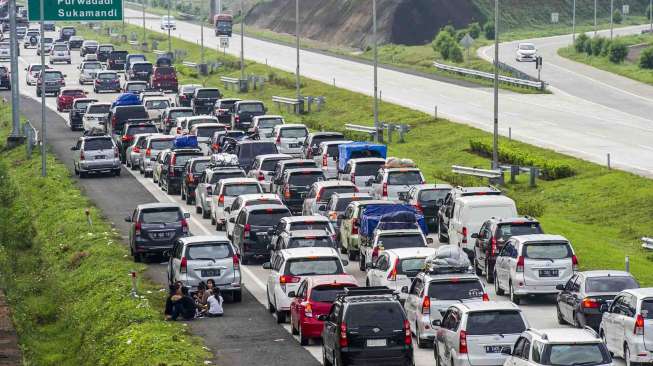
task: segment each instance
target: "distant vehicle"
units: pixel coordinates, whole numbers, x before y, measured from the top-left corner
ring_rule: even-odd
[[[76,144],[71,149],[73,153],[74,172],[81,178],[86,177],[89,173],[96,172],[111,172],[118,177],[121,171],[121,167],[117,148],[115,144],[109,136],[84,136],[79,138]]]
[[[37,46],[37,55],[40,56],[41,54],[41,45],[43,45],[43,50],[45,55],[48,55],[52,49],[52,47],[54,43],[54,39],[50,37],[41,37],[43,38],[39,38],[39,42]]]
[[[6,41],[2,41],[4,42],[0,42],[0,59],[10,59],[11,57],[11,53],[10,42]]]
[[[241,100],[234,104],[231,122],[231,128],[246,131],[251,127],[253,117],[263,115],[266,113],[267,109],[262,101],[250,100]]]
[[[152,135],[147,138],[144,149],[141,149],[141,154],[139,170],[141,174],[146,177],[151,177],[152,175],[154,163],[160,152],[171,148],[175,139],[171,136],[159,135]]]
[[[209,166],[210,158],[208,157],[198,157],[190,160],[186,163],[184,172],[182,178],[181,195],[181,199],[190,205],[194,205],[195,195],[195,191],[200,179],[201,175]]]
[[[190,214],[182,211],[179,205],[172,203],[151,203],[138,205],[134,211],[130,216],[125,217],[125,221],[131,224],[129,235],[130,251],[135,263],[143,261],[145,255],[151,254],[164,255],[168,256],[170,250],[174,248],[174,243],[180,238],[190,236],[188,221]]]
[[[350,159],[342,170],[338,174],[339,180],[349,180],[356,184],[361,192],[369,192],[371,187],[366,184],[371,178],[375,178],[379,170],[385,163],[385,159],[381,158],[358,158],[356,159]]]
[[[0,87],[7,88],[5,89],[10,90],[12,86],[11,87],[11,82],[9,69],[5,66],[0,66]]]
[[[324,141],[319,146],[317,154],[315,154],[313,158],[323,171],[327,179],[338,179],[339,145],[351,143],[353,141],[346,140],[344,141]],[[351,177],[347,177],[345,180],[351,180]],[[355,180],[351,182],[356,184]]]
[[[149,81],[151,74],[153,70],[153,66],[152,63],[145,61],[136,61],[131,63],[126,72],[126,79],[131,81],[132,80]]]
[[[44,21],[43,23],[43,27],[44,31],[54,31],[56,30],[55,26],[55,22],[51,21]]]
[[[143,81],[126,81],[123,85],[122,89],[124,93],[131,92],[129,93],[140,94],[144,92],[148,89],[148,85],[147,82]]]
[[[218,119],[221,123],[230,124],[231,122],[231,117],[233,110],[234,104],[242,99],[236,98],[224,98],[218,100],[214,105],[213,113]]]
[[[169,194],[181,194],[182,177],[185,167],[186,162],[191,159],[203,156],[201,150],[194,148],[173,149],[164,162],[160,176],[159,182],[162,189]]]
[[[161,116],[161,124],[160,128],[163,133],[168,133],[173,126],[176,126],[178,118],[185,117],[189,117],[193,116],[192,108],[187,107],[171,107],[166,109]]]
[[[201,85],[191,84],[187,84],[179,86],[178,91],[177,99],[176,101],[178,106],[183,107],[191,107],[191,102],[194,95],[195,90],[202,87]]]
[[[123,50],[112,50],[107,57],[107,70],[113,70],[124,71],[125,67],[126,59],[128,52]]]
[[[174,17],[166,15],[161,17],[160,25],[160,29],[163,30],[176,30],[176,22]]]
[[[65,26],[60,29],[59,36],[59,38],[65,41],[68,41],[71,37],[76,35],[76,29],[73,27]]]
[[[126,163],[126,150],[129,145],[132,144],[135,135],[143,133],[157,133],[158,130],[154,124],[147,122],[128,122],[124,124],[123,129],[119,134],[113,135],[119,150],[121,161],[122,163]]]
[[[68,41],[68,45],[70,49],[80,49],[84,41],[84,40],[82,37],[78,36],[71,36]]]
[[[113,71],[101,71],[96,74],[96,77],[94,81],[93,90],[95,93],[99,93],[102,91],[106,91],[121,92],[120,77],[117,72]]]
[[[90,131],[94,128],[101,128],[107,131],[107,125],[108,117],[110,110],[110,103],[101,103],[95,102],[88,105],[86,111],[83,116],[83,127],[84,131]],[[75,101],[79,103],[79,100]]]
[[[437,232],[438,228],[438,212],[440,207],[443,203],[446,196],[451,190],[453,187],[447,184],[425,184],[411,187],[401,200],[415,207],[425,218],[430,232]]]
[[[409,291],[403,292],[402,289],[408,290],[416,276],[423,269],[426,258],[434,254],[436,249],[425,247],[416,247],[412,248],[389,249],[380,254],[377,261],[372,263],[368,266],[366,278],[366,286],[385,286],[399,292],[401,291],[400,298],[404,301],[407,297]]]
[[[193,112],[197,115],[202,114],[209,114],[214,111],[214,106],[217,100],[221,97],[221,93],[219,89],[215,88],[197,88],[194,92],[191,102],[191,107],[193,108]]]
[[[258,179],[265,193],[271,191],[271,180],[277,161],[292,159],[289,155],[281,154],[265,154],[263,155],[258,155],[255,159],[247,175],[249,177]]]
[[[59,93],[57,97],[57,111],[62,112],[69,111],[72,107],[74,100],[80,98],[86,98],[87,93],[84,89],[72,87],[62,88]]]
[[[214,20],[215,36],[225,36],[232,37],[233,18],[232,14],[218,14],[214,16]]]
[[[79,80],[79,84],[82,85],[86,83],[90,83],[94,82],[98,72],[103,70],[102,65],[99,61],[83,61],[78,68],[80,71]]]
[[[281,218],[288,217],[292,215],[286,206],[275,204],[268,205],[260,205],[244,207],[234,221],[234,226],[232,238],[234,244],[241,255],[242,264],[249,264],[253,259],[262,258],[269,261],[269,254],[268,245],[270,241],[268,234],[268,230],[278,223]]]
[[[65,75],[61,71],[55,70],[47,70],[46,68],[45,72],[40,73],[36,83],[37,91],[37,96],[40,97],[42,92],[42,86],[45,79],[45,94],[51,93],[57,95],[61,89],[65,86]]]
[[[97,41],[93,40],[84,40],[81,46],[80,51],[80,57],[84,57],[88,54],[96,54],[99,43]]]
[[[101,62],[106,63],[110,53],[114,51],[115,47],[111,44],[101,44],[97,47],[96,56],[97,56],[97,60]]]
[[[274,129],[277,125],[281,125],[285,123],[284,118],[279,115],[264,115],[253,117],[252,125],[248,132],[251,135],[256,139],[263,141],[274,141]],[[225,113],[230,113],[228,107]]]
[[[535,61],[537,57],[537,49],[533,43],[519,43],[516,50],[516,59],[518,62],[529,61]]]
[[[496,188],[491,186],[485,187],[462,187],[458,186],[451,190],[446,196],[438,212],[438,229],[439,241],[442,243],[449,243],[448,231],[449,223],[453,216],[454,212],[454,206],[455,200],[459,197],[478,195],[502,195],[502,192]]]
[[[30,47],[37,47],[39,38],[40,38],[40,31],[37,29],[28,29],[24,39],[23,47],[26,49]]]
[[[39,73],[41,70],[41,64],[30,64],[25,68],[26,74],[26,84],[29,85],[35,85],[37,81]],[[50,69],[50,66],[46,65],[45,66],[45,70]]]
[[[69,48],[66,44],[54,44],[49,55],[49,64],[53,64],[57,62],[64,62],[71,65],[71,56]]]
[[[141,54],[129,54],[126,56],[125,67],[125,71],[127,71],[130,69],[132,64],[136,62],[143,62],[147,61],[145,55]]]
[[[302,158],[308,159],[312,159],[314,154],[318,152],[320,144],[327,141],[333,141],[337,140],[340,141],[345,140],[344,134],[337,132],[313,132],[308,134],[302,145]]]
[[[166,66],[157,66],[153,68],[153,70],[150,79],[150,88],[158,90],[170,90],[176,94],[178,90],[178,84],[177,75],[176,71],[174,67]]]
[[[277,147],[279,153],[291,155],[296,158],[301,157],[302,144],[308,134],[308,128],[302,124],[280,124],[275,126],[272,133],[273,135],[273,140]]]
[[[27,32],[27,27],[17,27],[16,30],[16,36],[18,40],[24,40],[25,37]]]
[[[95,99],[82,97],[74,99],[72,106],[69,113],[69,126],[72,131],[76,130],[83,129],[83,119],[86,113],[88,105],[99,101]]]

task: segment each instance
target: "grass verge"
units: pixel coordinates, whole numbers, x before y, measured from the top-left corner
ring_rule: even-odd
[[[141,279],[139,283],[140,297],[130,297],[131,284],[129,274],[132,269],[142,274],[146,267],[132,263],[118,233],[102,218],[100,213],[75,185],[66,167],[48,153],[48,176],[41,179],[38,153],[31,159],[26,159],[24,148],[9,150],[0,145],[0,280],[13,311],[13,316],[25,360],[24,365],[157,365],[161,366],[202,364],[211,355],[202,348],[201,339],[190,336],[181,324],[163,321],[162,311],[166,293],[149,281]],[[10,129],[8,105],[0,105],[0,138],[3,144]],[[88,225],[85,214],[88,208],[93,225]]]

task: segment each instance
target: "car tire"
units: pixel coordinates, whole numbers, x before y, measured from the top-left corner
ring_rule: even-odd
[[[493,283],[494,281],[494,276],[492,271],[490,270],[489,263],[488,264],[486,260],[485,267],[485,271],[486,275],[485,275],[487,284],[488,283]]]
[[[186,197],[185,190],[183,187],[180,190],[181,196],[181,200],[186,201]]]
[[[242,302],[242,291],[240,290],[238,291],[234,291],[232,294],[232,300],[234,303],[238,303]]]
[[[626,366],[639,366],[639,363],[631,362],[630,359],[630,352],[629,348],[627,344],[624,344],[624,350],[623,355],[624,353],[624,359]]]
[[[268,304],[267,308],[269,313],[274,313],[275,311],[274,307],[271,302],[269,298],[269,294],[267,294],[267,289],[266,287],[267,300]]]
[[[197,214],[201,214],[202,212],[202,210],[200,206],[196,206],[195,209],[195,210]]]
[[[435,363],[436,366],[441,366],[441,364],[439,354],[439,349],[435,340],[434,339],[433,347],[433,351]]]
[[[282,324],[286,322],[286,313],[287,312],[283,311],[276,310],[275,312],[277,325],[278,324]]]
[[[140,168],[136,166],[133,164],[133,161],[131,165],[131,170],[134,171],[138,169]]]
[[[250,260],[247,256],[243,254],[242,257],[241,261],[243,265],[248,265],[250,262]]]
[[[419,328],[416,323],[415,326],[415,333],[416,341],[418,348],[424,349],[429,347],[429,343],[430,344],[428,340],[424,340],[420,338],[419,329]]]
[[[358,258],[357,257],[356,253],[352,251],[348,251],[348,257],[350,261],[354,261]]]
[[[298,335],[299,333],[298,329],[294,326],[294,320],[291,312],[290,316],[290,320],[291,332],[292,335]]]
[[[116,176],[120,176],[121,172],[121,169],[119,168],[115,170],[114,171],[114,175]]]
[[[567,324],[566,323],[562,314],[559,308],[559,305],[556,304],[556,315],[558,324],[563,325]]]
[[[143,260],[142,255],[139,253],[133,253],[133,261],[137,263],[141,263]]]
[[[495,271],[493,276],[495,279],[494,283],[495,285],[495,293],[500,296],[505,294],[504,290],[500,287],[500,284]]]
[[[79,175],[78,173],[80,179],[83,179],[87,177],[87,173],[82,171],[79,171]]]
[[[333,366],[333,364],[327,359],[326,354],[326,350],[323,344],[322,349],[322,357],[323,361],[322,362],[324,366]]]
[[[361,252],[359,255],[359,268],[361,271],[365,271],[365,257],[364,257]]]
[[[474,260],[474,264],[475,274],[480,277],[481,277],[483,273],[482,271],[479,267],[478,262],[477,260]]]
[[[516,305],[519,305],[521,300],[519,296],[514,293],[514,288],[512,284],[513,283],[509,283],[509,297],[511,301],[512,302]]]
[[[301,330],[301,324],[299,325],[298,334],[301,346],[308,346],[309,342],[309,338],[305,337],[304,336]]]
[[[215,218],[211,215],[211,220],[210,218],[211,224],[211,225],[216,226],[216,222]]]
[[[210,216],[210,211],[204,210],[202,210],[202,218],[204,219],[208,219]]]

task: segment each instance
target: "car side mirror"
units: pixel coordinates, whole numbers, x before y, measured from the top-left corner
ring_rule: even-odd
[[[433,320],[432,322],[432,326],[435,327],[440,327],[441,325],[441,320],[437,319],[438,320]]]
[[[327,209],[327,205],[325,204],[321,204],[318,206],[318,210],[321,211],[326,211]]]
[[[76,146],[73,146],[69,149],[72,151],[76,151],[80,149]]]
[[[471,238],[475,239],[479,238],[479,237],[478,233],[473,233],[472,235],[471,233]]]
[[[436,205],[440,206],[443,205],[444,201],[443,199],[439,199],[436,201]]]
[[[426,239],[427,244],[432,245],[434,242],[433,238],[430,238],[430,237]]]
[[[189,219],[191,217],[190,213],[186,212],[183,214],[183,215],[185,219]]]
[[[272,266],[270,262],[266,262],[264,263],[263,263],[262,267],[265,269],[272,269]]]
[[[366,263],[365,268],[367,270],[371,269],[375,269],[376,267],[374,263],[372,262],[368,263]]]
[[[342,261],[343,266],[347,266],[349,263],[350,262],[346,259],[341,259]]]
[[[291,291],[286,295],[290,298],[294,298],[298,296],[296,294],[295,291]]]
[[[132,222],[132,220],[130,216],[126,216],[124,219],[125,222]]]
[[[409,288],[408,290],[408,286],[403,286],[401,289],[401,293],[406,293],[407,295]]]
[[[338,214],[337,216],[337,220],[338,219],[340,220],[345,219],[345,215],[343,214]]]
[[[609,309],[608,304],[604,303],[602,305],[601,303],[599,310],[601,313],[605,313],[608,312]]]
[[[231,210],[230,207],[225,207],[224,210],[226,213],[230,213]]]
[[[320,321],[327,321],[328,319],[328,315],[326,314],[320,314],[322,315],[318,315],[317,318]]]
[[[556,290],[560,291],[564,291],[565,287],[565,286],[561,284],[557,284],[559,285],[556,285]]]
[[[235,223],[235,218],[230,218],[229,221],[231,223]]]

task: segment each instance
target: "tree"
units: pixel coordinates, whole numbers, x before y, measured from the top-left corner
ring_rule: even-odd
[[[456,31],[455,28],[451,25],[445,25],[441,30],[442,33],[443,31],[448,33],[453,37],[457,36],[456,35]]]
[[[653,69],[653,47],[648,47],[641,52],[639,63],[639,67],[645,69]]]
[[[490,40],[494,40],[495,36],[495,28],[494,23],[490,22],[489,22],[484,25],[484,32],[486,39]]]
[[[479,23],[475,22],[476,23],[471,23],[468,28],[469,28],[469,33],[472,38],[477,39],[480,37],[481,29]]]
[[[452,46],[457,46],[457,44],[453,37],[446,31],[442,29],[438,34],[432,44],[433,49],[441,55],[443,59],[448,60],[450,57],[450,51]]]
[[[462,48],[456,43],[454,43],[449,46],[449,57],[452,61],[456,63],[460,63],[464,61],[464,58]]]
[[[581,32],[576,38],[574,42],[574,47],[577,53],[581,53],[585,52],[586,49],[585,44],[589,41],[589,37],[585,34]]]
[[[459,42],[464,38],[466,34],[468,34],[467,30],[461,30],[457,32],[456,33],[455,37],[458,42]]]
[[[618,9],[614,11],[613,16],[613,20],[615,24],[621,24],[623,20],[623,17],[620,11]]]
[[[624,61],[628,53],[628,48],[625,44],[620,41],[614,40],[611,45],[609,52],[609,60],[614,63],[620,63]]]

